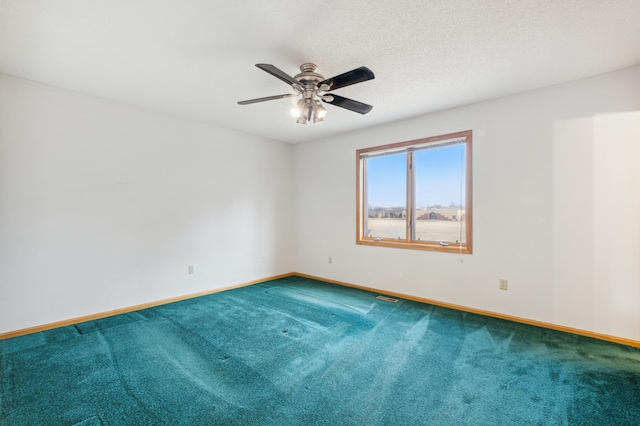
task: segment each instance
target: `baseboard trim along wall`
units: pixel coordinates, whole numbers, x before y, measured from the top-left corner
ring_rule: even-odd
[[[238,288],[286,277],[295,276],[322,281],[333,284],[360,289],[381,294],[452,309],[506,320],[535,326],[594,338],[628,346],[640,348],[640,341],[599,333],[538,321],[449,303],[410,295],[402,293],[389,291],[301,273],[292,272],[255,280],[235,285],[176,297],[114,310],[60,321],[4,333],[0,334],[0,340],[34,333],[51,329],[103,318],[132,312],[144,309]]]
[[[171,303],[198,297],[265,282],[294,275],[292,272],[250,281],[239,284],[191,294],[156,301],[147,303],[118,309],[60,321],[8,332],[0,334],[0,340],[16,337],[39,332],[55,328],[67,326],[84,322],[132,312]]]
[[[343,286],[351,287],[395,297],[457,310],[506,320],[569,333],[585,336],[616,343],[628,346],[640,348],[640,341],[599,333],[534,320],[468,307],[410,295],[402,293],[388,291],[325,278],[301,273],[294,273],[293,275],[322,281]]]

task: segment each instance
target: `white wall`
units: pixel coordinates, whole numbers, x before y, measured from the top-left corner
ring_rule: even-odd
[[[294,146],[294,199],[299,272],[327,278],[630,339],[640,340],[640,66],[540,90],[372,128],[342,136]],[[474,254],[464,256],[440,253],[355,245],[355,149],[473,129]],[[498,290],[499,278],[509,279],[509,291]],[[333,264],[326,262],[329,255],[333,256]]]
[[[244,282],[295,270],[292,233],[292,146],[162,114],[0,75],[0,333]],[[187,265],[195,265],[195,274],[187,275]]]

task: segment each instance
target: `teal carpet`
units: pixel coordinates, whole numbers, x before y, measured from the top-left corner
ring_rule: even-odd
[[[0,425],[469,425],[640,425],[640,350],[582,337],[404,300],[394,303],[376,299],[376,294],[296,277],[290,277],[127,314],[0,341]]]

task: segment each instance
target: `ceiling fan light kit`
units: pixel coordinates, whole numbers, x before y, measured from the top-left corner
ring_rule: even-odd
[[[375,78],[373,72],[364,66],[328,79],[316,72],[317,66],[311,62],[300,65],[300,73],[292,77],[270,64],[256,64],[257,67],[290,85],[296,93],[272,96],[237,102],[242,105],[292,97],[300,97],[294,108],[290,111],[292,116],[296,119],[296,123],[305,124],[310,122],[321,123],[328,112],[321,103],[326,103],[362,114],[368,113],[374,107],[361,102],[335,95],[325,93],[344,87],[366,81]]]

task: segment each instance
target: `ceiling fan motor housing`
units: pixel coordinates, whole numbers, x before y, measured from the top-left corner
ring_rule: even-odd
[[[326,79],[322,75],[315,72],[317,69],[317,65],[310,63],[305,63],[300,66],[301,73],[297,74],[294,78],[304,84],[317,83]]]
[[[305,63],[300,66],[301,72],[293,77],[294,79],[300,82],[302,91],[301,92],[305,100],[313,100],[315,94],[318,89],[317,84],[318,83],[326,79],[320,74],[315,72],[317,69],[317,65],[310,63]]]

